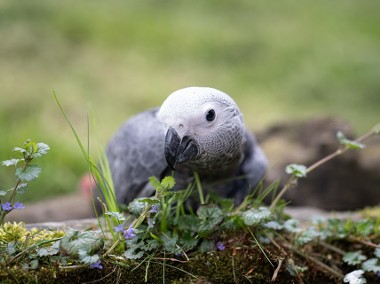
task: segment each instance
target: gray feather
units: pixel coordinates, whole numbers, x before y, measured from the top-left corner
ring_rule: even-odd
[[[245,128],[240,111],[232,99],[227,95],[217,90],[209,88],[197,88],[193,87],[180,90],[169,96],[160,109],[154,109],[143,112],[133,117],[122,126],[108,144],[107,155],[115,188],[117,202],[127,204],[135,198],[153,195],[154,191],[147,181],[150,176],[161,178],[170,173],[165,157],[164,150],[170,139],[165,140],[165,135],[169,128],[181,138],[182,145],[178,146],[178,139],[175,146],[186,154],[187,148],[191,144],[191,155],[181,155],[189,160],[184,161],[180,159],[175,169],[176,189],[183,189],[194,180],[194,171],[198,172],[204,192],[213,191],[224,197],[234,198],[236,203],[240,203],[248,193],[250,189],[254,188],[263,177],[267,167],[267,161],[263,152],[257,143],[255,136]],[[215,121],[210,122],[205,119],[204,112],[211,107],[217,112]],[[170,158],[174,159],[175,150]]]
[[[161,177],[167,168],[163,153],[164,143],[164,136],[165,136],[163,124],[158,122],[157,115],[158,108],[155,108],[141,113],[129,119],[116,133],[109,143],[106,152],[112,175],[115,191],[116,198],[119,203],[127,204],[135,198],[141,196],[150,196],[153,192],[153,188],[150,187],[148,180],[149,176],[154,176]]]

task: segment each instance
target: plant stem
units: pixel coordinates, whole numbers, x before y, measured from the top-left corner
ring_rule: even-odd
[[[202,188],[199,176],[197,172],[194,172],[195,181],[197,186],[198,191],[201,204],[201,205],[205,204],[205,202]]]
[[[306,169],[306,172],[309,173],[334,158],[340,155],[341,155],[351,149],[351,148],[346,145],[341,145],[336,151],[332,153],[318,161],[313,164]],[[294,175],[292,175],[288,180],[282,189],[276,197],[271,204],[269,208],[271,210],[273,210],[279,201],[286,192],[290,189],[296,186],[297,182],[299,178]],[[366,133],[355,140],[353,141],[360,143],[374,136],[379,134],[378,128],[377,124],[376,126]]]

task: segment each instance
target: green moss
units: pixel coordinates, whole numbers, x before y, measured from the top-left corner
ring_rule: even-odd
[[[33,228],[33,229],[29,231],[25,228],[25,224],[21,222],[22,223],[9,223],[9,222],[0,227],[0,243],[4,243],[17,242],[24,244],[24,246],[29,246],[37,243],[41,241],[46,241],[51,240],[62,237],[64,234],[64,232],[59,230],[49,231],[51,230]]]

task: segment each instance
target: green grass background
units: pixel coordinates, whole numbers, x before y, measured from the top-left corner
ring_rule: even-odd
[[[249,0],[177,1],[23,1],[1,0],[0,8],[0,160],[12,157],[12,149],[28,138],[51,145],[51,152],[38,162],[43,168],[42,174],[23,197],[23,201],[34,201],[74,191],[77,187],[80,175],[86,171],[86,164],[70,131],[52,96],[54,90],[83,140],[87,139],[87,112],[96,118],[96,127],[92,127],[91,141],[105,145],[112,134],[126,118],[147,108],[159,105],[174,90],[188,86],[212,86],[229,93],[240,106],[248,126],[256,130],[287,120],[298,120],[323,115],[333,115],[349,121],[359,134],[370,127],[380,118],[380,2],[367,0],[359,1],[253,1]],[[13,169],[0,168],[0,189],[11,187],[14,180]]]

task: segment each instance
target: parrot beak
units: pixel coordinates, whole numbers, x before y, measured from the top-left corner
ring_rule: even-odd
[[[167,132],[165,138],[164,152],[166,161],[169,167],[174,171],[176,164],[190,160],[194,158],[198,153],[198,146],[194,139],[193,141],[192,136],[186,135],[181,139],[177,132],[171,126]]]

